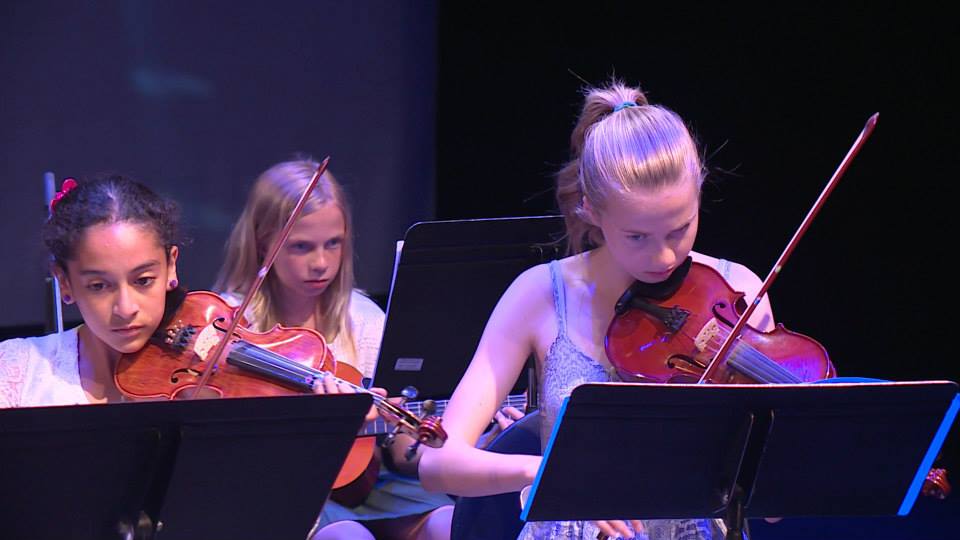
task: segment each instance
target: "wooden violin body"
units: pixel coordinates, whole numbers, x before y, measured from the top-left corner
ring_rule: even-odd
[[[137,353],[121,355],[115,374],[116,385],[128,397],[134,399],[175,399],[196,388],[198,380],[212,363],[211,352],[224,336],[225,322],[233,317],[233,308],[218,295],[207,291],[189,292],[167,325],[161,325],[151,342]],[[349,365],[337,363],[319,333],[311,329],[277,326],[268,332],[259,333],[240,328],[236,330],[227,349],[226,362],[218,364],[209,384],[204,386],[204,395],[210,397],[236,397],[293,395],[311,391],[313,380],[308,375],[291,373],[275,376],[263,372],[263,367],[256,365],[259,360],[269,361],[274,354],[317,371],[329,372],[355,383],[360,383],[360,374]]]
[[[932,468],[928,473],[921,488],[921,493],[925,496],[933,497],[941,500],[946,498],[951,493],[952,489],[947,476],[948,472],[945,468]]]
[[[674,293],[661,301],[634,297],[628,306],[612,320],[607,332],[604,345],[608,357],[622,379],[628,381],[669,383],[674,382],[696,383],[743,311],[744,295],[732,289],[714,268],[698,263],[692,263],[688,273]],[[784,383],[809,382],[835,376],[835,371],[825,348],[814,339],[790,331],[779,324],[774,331],[762,332],[747,325],[729,354],[717,368],[710,382],[741,384],[746,383]]]
[[[348,363],[337,363],[320,334],[312,329],[277,326],[267,333],[260,333],[238,328],[226,353],[226,361],[217,364],[216,371],[200,394],[205,397],[239,397],[295,395],[312,392],[313,385],[326,372],[355,385],[361,384],[362,374]],[[213,360],[209,355],[223,335],[224,321],[234,316],[234,309],[216,294],[206,291],[189,292],[172,315],[167,317],[149,344],[138,352],[120,356],[115,373],[115,382],[123,394],[132,399],[167,399],[188,398]],[[374,454],[375,438],[371,436],[358,436],[334,484],[334,488],[341,488],[358,479],[366,470]],[[303,370],[291,369],[290,361],[303,366]]]
[[[605,341],[605,349],[611,362],[624,381],[666,383],[696,383],[714,356],[742,311],[744,294],[733,290],[714,269],[693,262],[685,279],[670,297],[657,301],[636,298],[611,321]],[[823,346],[811,338],[790,331],[778,324],[775,330],[766,333],[745,325],[740,339],[707,382],[732,384],[757,383],[789,383],[812,382],[837,376],[836,371]],[[935,468],[930,470],[922,487],[922,495],[943,499],[951,493],[946,469]]]

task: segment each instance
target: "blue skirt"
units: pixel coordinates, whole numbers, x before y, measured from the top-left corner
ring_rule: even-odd
[[[442,506],[455,504],[453,500],[445,494],[426,492],[417,479],[393,473],[385,467],[381,467],[377,482],[364,502],[353,508],[346,507],[328,499],[322,510],[315,528],[318,530],[331,523],[348,520],[361,521],[385,519],[422,514]]]

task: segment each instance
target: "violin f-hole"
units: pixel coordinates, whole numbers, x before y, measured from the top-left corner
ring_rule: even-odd
[[[219,318],[215,319],[210,323],[212,327],[222,333],[226,333],[229,328],[219,326],[226,320],[222,317]]]
[[[706,370],[706,365],[695,358],[684,355],[671,355],[665,362],[668,367],[680,373],[671,376],[671,380],[678,377],[683,378],[687,376],[698,378],[705,368]]]
[[[170,382],[175,385],[180,382],[179,377],[182,375],[186,375],[195,378],[200,376],[201,372],[196,370],[192,368],[181,368],[173,371],[170,376]]]
[[[736,322],[736,318],[732,319],[726,315],[730,311],[730,306],[727,302],[719,301],[713,305],[711,310],[715,319],[724,322],[722,323],[728,327],[732,327]],[[736,311],[733,311],[732,315],[736,316]],[[739,303],[743,301],[742,296]]]

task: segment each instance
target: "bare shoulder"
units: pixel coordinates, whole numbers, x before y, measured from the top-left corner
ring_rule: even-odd
[[[704,254],[696,252],[690,252],[694,261],[710,267],[717,271],[728,283],[735,291],[742,292],[750,299],[758,292],[762,284],[761,278],[754,272],[744,265],[736,262],[724,259],[720,259]]]
[[[504,298],[508,297],[521,299],[535,302],[539,300],[550,299],[552,294],[552,280],[548,263],[536,265],[524,271],[515,278],[504,294]]]
[[[539,264],[523,271],[513,281],[500,298],[494,311],[494,316],[501,320],[509,321],[509,324],[516,324],[525,325],[539,320],[544,309],[552,305],[552,295],[550,283],[550,268],[548,264]]]
[[[500,298],[488,322],[488,330],[492,331],[492,335],[504,336],[509,335],[524,347],[536,347],[548,330],[545,326],[552,320],[553,306],[552,280],[549,264],[539,264],[528,269],[517,276]]]
[[[691,252],[694,261],[711,267],[718,271],[726,280],[733,290],[743,293],[746,301],[750,302],[754,301],[762,286],[762,279],[745,265],[731,261],[716,258],[696,252]],[[773,330],[775,326],[772,309],[768,295],[761,299],[758,307],[749,320],[750,324],[759,329],[765,331]]]

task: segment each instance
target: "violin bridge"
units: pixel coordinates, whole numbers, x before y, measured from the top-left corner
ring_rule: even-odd
[[[220,342],[220,334],[212,324],[207,326],[197,335],[194,347],[194,352],[203,362],[207,362],[207,358]]]
[[[695,347],[701,352],[707,351],[712,340],[720,335],[721,330],[719,324],[715,318],[711,318],[701,329],[694,340]]]

